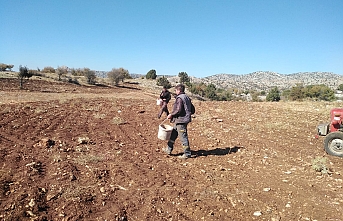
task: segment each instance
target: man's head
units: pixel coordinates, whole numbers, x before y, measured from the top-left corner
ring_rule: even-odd
[[[185,86],[183,84],[179,84],[175,87],[177,96],[178,94],[186,92],[185,91]]]

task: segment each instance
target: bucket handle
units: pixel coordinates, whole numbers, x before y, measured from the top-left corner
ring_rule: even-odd
[[[167,120],[169,119],[167,118],[164,120],[163,120],[161,124],[159,125],[161,125]]]

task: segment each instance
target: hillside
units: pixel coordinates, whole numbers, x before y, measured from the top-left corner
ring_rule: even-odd
[[[305,86],[309,85],[324,84],[328,86],[333,89],[336,89],[339,85],[343,83],[343,76],[327,72],[305,72],[285,75],[274,72],[264,71],[259,71],[248,74],[243,75],[223,74],[219,74],[203,78],[195,79],[194,78],[194,82],[203,82],[207,84],[212,83],[216,85],[217,87],[227,89],[232,88],[236,88],[244,90],[268,90],[276,86],[281,90],[288,89],[294,86],[299,83]]]

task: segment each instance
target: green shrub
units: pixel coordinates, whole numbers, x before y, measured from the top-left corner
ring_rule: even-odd
[[[156,79],[157,77],[156,70],[152,69],[146,74],[146,79]]]
[[[266,101],[276,102],[280,101],[280,92],[276,86],[275,88],[271,89],[271,90],[266,97]]]
[[[172,87],[170,81],[169,83],[168,79],[163,76],[164,77],[158,78],[157,83],[158,86],[163,86],[164,88],[164,86],[169,89],[170,88]]]

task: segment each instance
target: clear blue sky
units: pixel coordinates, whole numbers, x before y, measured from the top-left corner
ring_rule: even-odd
[[[272,71],[284,74],[303,72],[325,71],[343,75],[343,0],[119,0],[0,0],[0,63],[13,64],[16,71],[19,65],[26,66],[30,69],[43,68],[48,65],[56,68],[63,65],[73,68],[87,67],[93,70],[109,71],[113,68],[123,67],[131,73],[145,74],[151,69],[155,69],[158,75],[176,75],[183,70],[191,76],[204,77],[220,73],[235,74],[247,74],[256,71]]]

